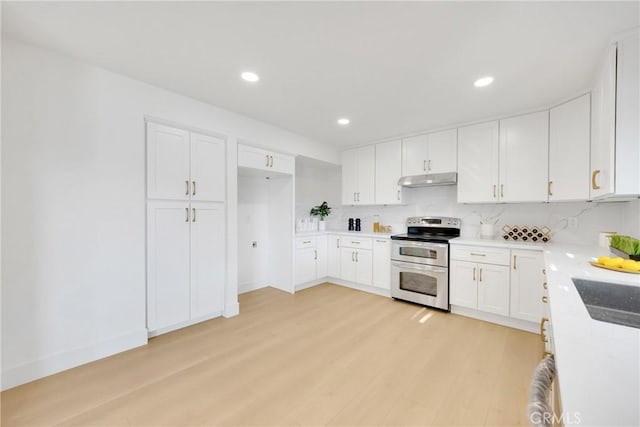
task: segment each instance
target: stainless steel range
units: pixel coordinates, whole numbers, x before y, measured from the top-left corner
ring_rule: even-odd
[[[460,236],[460,219],[443,217],[410,217],[406,222],[408,229],[406,234],[392,236],[391,269],[392,273],[391,282],[391,293],[392,297],[449,311],[449,240],[456,237]]]

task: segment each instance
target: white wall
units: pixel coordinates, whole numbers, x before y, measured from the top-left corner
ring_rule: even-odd
[[[327,219],[327,227],[335,229],[340,228],[341,189],[341,167],[307,158],[299,157],[296,160],[296,189],[295,193],[296,211],[296,219],[308,217],[310,209],[326,201],[333,210]]]
[[[598,231],[615,231],[640,237],[638,217],[640,214],[638,201],[609,203],[580,202],[576,203],[499,204],[475,205],[458,204],[456,200],[456,186],[444,186],[408,189],[403,190],[403,196],[408,205],[402,206],[369,206],[363,207],[345,206],[340,208],[336,215],[339,219],[338,229],[345,229],[349,217],[361,217],[363,231],[372,231],[373,215],[379,214],[381,224],[393,226],[394,233],[400,233],[406,230],[404,222],[407,217],[425,215],[446,216],[462,218],[462,235],[476,236],[481,218],[496,217],[498,231],[505,225],[548,225],[553,231],[553,241],[571,244],[598,244]],[[567,217],[578,216],[578,228],[568,229]]]
[[[236,143],[240,139],[286,153],[301,154],[335,163],[339,162],[339,154],[334,147],[316,142],[277,128],[71,59],[61,55],[3,38],[2,43],[2,230],[2,388],[6,388],[145,343],[145,183],[144,116],[152,116],[200,129],[228,135],[228,236],[237,236]],[[231,237],[228,244],[228,269],[230,277],[226,298],[225,315],[237,314],[237,241]]]

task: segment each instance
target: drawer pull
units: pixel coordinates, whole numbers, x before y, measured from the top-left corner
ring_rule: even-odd
[[[301,243],[305,244],[309,244],[312,242],[310,241],[304,241]]]
[[[472,253],[474,252],[470,253],[473,256],[483,256],[483,257],[487,255],[483,253]]]
[[[542,302],[544,303],[548,303],[548,298],[547,296],[543,296],[542,298]]]
[[[353,241],[350,243],[355,244],[360,244],[360,242],[355,242]]]
[[[376,242],[383,243],[388,243],[384,240],[380,240],[376,239]]]

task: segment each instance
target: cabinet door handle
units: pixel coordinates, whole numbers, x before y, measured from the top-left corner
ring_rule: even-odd
[[[544,303],[548,303],[548,298],[547,296],[543,296],[542,298],[542,302]]]
[[[317,250],[314,249],[314,260],[317,260]]]
[[[359,262],[358,256],[358,252],[356,250],[355,255],[355,261],[358,262]]]
[[[427,168],[430,172],[431,168],[431,160],[429,159],[427,163],[428,164]]]
[[[423,171],[426,171],[427,170],[427,166],[426,165],[427,161],[425,160],[423,160]]]
[[[192,181],[192,196],[195,196],[196,194],[196,181]]]
[[[353,195],[353,200],[355,203],[356,199],[356,192],[354,192]]]
[[[470,255],[475,256],[481,256],[483,257],[487,255],[483,253],[470,253]]]
[[[360,202],[360,194],[361,193],[357,192],[357,201]]]
[[[552,189],[552,187],[553,181],[549,181],[548,184],[548,194],[549,196],[553,196]]]
[[[497,187],[494,183],[493,188],[493,198],[496,198],[497,196],[496,191],[496,187]]]
[[[352,262],[355,262],[355,253],[356,252],[352,251]]]
[[[269,155],[265,155],[266,161],[266,162],[265,166],[268,167],[269,167]]]
[[[548,288],[547,282],[545,282],[543,283],[543,287],[546,291]]]
[[[592,174],[592,189],[597,190],[601,188],[596,182],[596,179],[598,175],[599,175],[601,171],[599,170],[594,170]]]
[[[189,207],[185,208],[186,214],[185,222],[189,222],[189,208],[187,208]]]
[[[473,279],[471,280],[475,281],[476,279],[476,267],[474,267],[473,270]]]
[[[270,158],[270,167],[273,167],[274,159],[273,161],[273,156],[269,156]]]
[[[516,270],[517,268],[517,257],[515,254],[513,257],[513,269]]]
[[[541,319],[540,326],[540,333],[542,342],[548,342],[548,341],[544,333],[544,326],[549,320],[549,318],[544,317]]]
[[[340,248],[340,239],[336,239],[336,248]]]
[[[504,197],[504,184],[501,184],[500,196],[501,198]]]
[[[196,209],[194,208],[192,208],[192,222],[196,223]]]
[[[397,200],[400,201],[401,190],[398,189],[397,192]]]
[[[482,277],[482,273],[483,269],[481,267],[479,270],[479,281],[481,282],[483,281]]]
[[[190,192],[189,180],[185,180],[185,195],[187,195],[188,196]]]

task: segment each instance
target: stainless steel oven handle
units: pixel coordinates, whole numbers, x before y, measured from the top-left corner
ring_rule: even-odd
[[[410,270],[414,270],[427,272],[440,273],[446,274],[448,272],[448,268],[421,264],[408,263],[404,262],[392,261],[392,266],[399,269]]]

